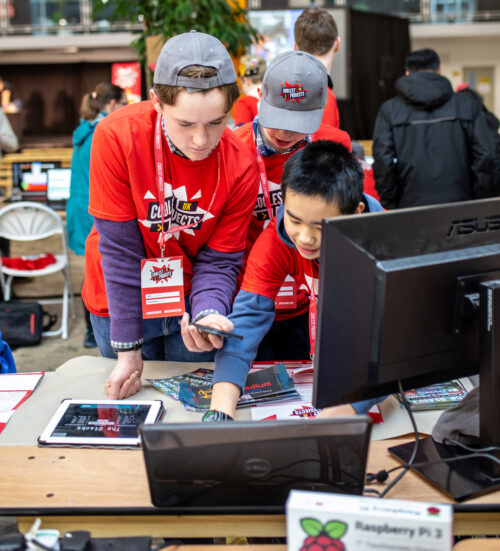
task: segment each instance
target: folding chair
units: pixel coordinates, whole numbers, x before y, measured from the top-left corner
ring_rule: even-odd
[[[11,285],[14,277],[34,278],[62,272],[64,279],[64,286],[61,298],[36,300],[41,304],[62,304],[61,324],[58,329],[43,332],[42,336],[55,336],[59,335],[66,340],[68,336],[68,309],[71,308],[71,316],[75,318],[75,311],[69,262],[65,224],[58,214],[51,208],[40,203],[28,202],[21,202],[12,204],[0,209],[0,236],[13,241],[36,241],[60,234],[63,254],[53,254],[57,261],[41,269],[31,270],[16,269],[7,267],[0,263],[0,282],[5,302],[11,299]]]

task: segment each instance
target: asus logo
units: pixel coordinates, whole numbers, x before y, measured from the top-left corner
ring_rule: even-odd
[[[491,232],[500,230],[500,215],[492,215],[484,218],[484,221],[480,221],[478,218],[472,218],[453,221],[447,234],[447,238],[458,236],[472,235],[476,233]]]

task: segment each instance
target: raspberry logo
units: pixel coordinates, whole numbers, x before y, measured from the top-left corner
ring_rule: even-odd
[[[304,518],[299,521],[302,528],[307,535],[300,550],[301,551],[346,551],[346,547],[340,540],[345,534],[347,530],[347,525],[339,521],[329,521],[324,525],[316,519],[310,518]]]

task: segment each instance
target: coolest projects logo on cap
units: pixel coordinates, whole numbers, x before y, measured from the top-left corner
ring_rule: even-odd
[[[262,98],[259,113],[259,120],[261,125],[266,128],[280,129],[309,134],[315,132],[320,125],[327,96],[327,74],[324,64],[313,56],[302,51],[293,51],[281,54],[274,59],[269,66],[264,76],[262,88]]]
[[[301,100],[305,99],[308,90],[305,89],[303,84],[298,84],[293,85],[285,81],[285,85],[282,85],[281,96],[285,98],[286,101],[290,101],[293,103],[295,100],[298,104]]]

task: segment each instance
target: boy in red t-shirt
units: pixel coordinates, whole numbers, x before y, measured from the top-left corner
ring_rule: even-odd
[[[290,158],[285,167],[282,180],[284,203],[278,210],[278,215],[259,237],[250,254],[242,285],[233,305],[232,313],[228,317],[236,333],[244,336],[242,340],[227,338],[223,347],[216,353],[213,391],[210,410],[204,417],[204,421],[228,420],[234,416],[236,403],[244,386],[248,371],[255,357],[260,342],[273,323],[275,310],[274,301],[285,275],[289,274],[307,289],[308,300],[316,302],[319,291],[319,261],[323,219],[345,215],[381,211],[381,206],[375,199],[363,194],[363,172],[357,160],[343,146],[324,140],[309,145]],[[368,411],[375,401],[354,403],[354,410],[359,413]],[[352,406],[341,406],[335,411],[341,414],[353,413]],[[285,340],[285,346],[294,344],[292,336]],[[313,355],[315,343],[311,341],[310,350]],[[316,323],[315,317],[311,315],[310,324]]]
[[[247,231],[258,189],[258,172],[255,160],[246,147],[226,126],[232,105],[239,95],[235,70],[228,52],[219,40],[209,35],[193,31],[172,37],[163,47],[156,65],[151,100],[128,106],[106,117],[96,127],[91,152],[89,212],[94,216],[94,227],[86,243],[85,279],[82,294],[91,317],[97,342],[103,356],[117,358],[117,363],[106,383],[108,398],[125,398],[139,391],[143,360],[211,361],[214,349],[223,345],[220,337],[198,333],[192,326],[187,332],[190,336],[190,352],[184,345],[177,314],[185,306],[189,318],[224,329],[236,287],[236,279],[241,266]],[[154,299],[159,303],[171,302],[171,296],[177,294],[179,305],[168,314],[162,305],[161,317],[143,320],[141,299],[152,301],[146,288],[141,290],[141,260],[149,259],[155,263],[161,257],[181,257],[183,270],[176,268],[176,291]],[[161,277],[171,277],[173,273],[169,266]]]
[[[309,143],[321,139],[328,139],[342,144],[350,150],[351,145],[349,136],[346,132],[321,123],[327,96],[327,76],[325,66],[312,55],[303,52],[291,51],[279,55],[270,64],[264,76],[262,87],[262,96],[258,115],[253,122],[236,129],[235,133],[243,140],[258,159],[261,171],[261,183],[257,201],[248,232],[244,265],[254,243],[262,231],[276,215],[277,210],[282,202],[280,183],[284,164],[294,154]],[[288,276],[277,301],[276,322],[260,344],[257,360],[291,360],[308,359],[309,353],[307,320],[308,300],[303,289]],[[295,334],[293,345],[283,346],[283,335]]]
[[[340,47],[341,41],[335,21],[331,14],[324,8],[316,7],[312,7],[304,10],[295,23],[294,29],[295,45],[295,49],[307,52],[313,55],[317,58],[325,65],[328,75],[328,82],[327,101],[323,115],[322,123],[331,125],[339,129],[340,124],[338,107],[336,98],[333,92],[333,82],[330,76],[333,67],[335,55]]]

